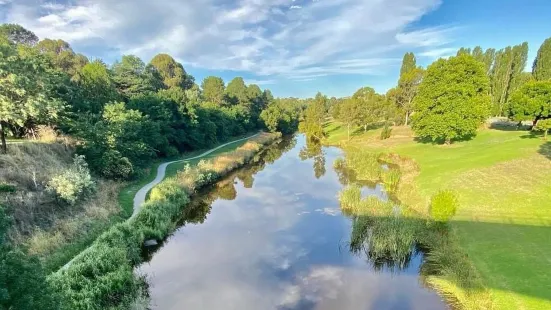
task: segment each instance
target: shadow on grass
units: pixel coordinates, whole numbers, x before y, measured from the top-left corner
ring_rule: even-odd
[[[538,151],[538,153],[542,154],[543,155],[550,160],[551,160],[551,142],[548,141],[541,145]]]
[[[441,139],[433,140],[429,138],[417,137],[415,137],[413,141],[424,144],[439,145],[444,145],[445,143],[445,139]],[[472,140],[476,135],[464,135],[466,136],[459,137],[452,140],[451,143],[452,145],[457,142],[463,142]]]
[[[522,139],[530,139],[541,138],[543,136],[542,133],[537,132],[533,131],[530,131],[526,134],[519,137]]]
[[[517,131],[530,130],[531,126],[513,122],[501,122],[497,123],[494,123],[490,124],[489,128],[491,129],[503,131]]]
[[[368,125],[365,127],[361,126],[354,129],[351,134],[353,136],[360,135],[368,131],[373,130],[379,129],[383,127],[385,123],[386,122],[376,122],[378,123],[373,123]]]

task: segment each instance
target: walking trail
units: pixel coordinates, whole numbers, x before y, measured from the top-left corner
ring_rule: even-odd
[[[133,202],[133,216],[138,213],[142,205],[145,201],[147,194],[152,188],[161,182],[164,178],[166,173],[166,169],[168,165],[179,162],[183,162],[200,158],[210,154],[215,151],[230,144],[245,140],[259,135],[259,133],[250,136],[229,142],[216,147],[196,156],[184,159],[166,162],[159,165],[157,169],[157,173],[155,179],[149,183],[143,186],[135,195]]]
[[[196,156],[179,160],[171,161],[160,164],[157,169],[157,173],[155,179],[138,190],[138,191],[135,195],[133,202],[133,214],[132,216],[136,215],[145,201],[148,192],[155,186],[161,182],[164,178],[166,173],[166,169],[168,165],[179,162],[183,162],[192,160],[200,158],[208,155],[221,148],[234,143],[252,138],[260,134],[259,133],[240,139],[234,140],[224,144],[220,145],[201,154]],[[87,251],[88,248],[81,252],[63,266],[61,269],[65,269],[70,266],[73,261]]]

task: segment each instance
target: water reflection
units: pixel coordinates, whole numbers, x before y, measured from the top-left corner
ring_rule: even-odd
[[[257,157],[254,164],[238,171],[195,199],[183,214],[180,228],[170,236],[140,269],[148,275],[153,309],[238,309],[242,310],[289,309],[440,309],[445,307],[436,294],[419,285],[418,270],[422,260],[413,254],[408,264],[400,264],[404,269],[400,274],[394,274],[376,264],[365,250],[367,243],[359,241],[353,245],[354,235],[366,235],[365,223],[356,218],[341,215],[336,195],[342,187],[338,173],[326,167],[343,154],[338,148],[310,148],[302,135],[294,139],[285,141]],[[385,195],[380,188],[371,190],[373,195]],[[348,243],[359,250],[350,252],[344,245]],[[316,154],[306,160],[304,154]],[[313,174],[311,159],[316,163]]]
[[[325,155],[322,147],[318,140],[313,139],[309,138],[305,138],[306,142],[304,146],[300,151],[299,156],[301,160],[313,159],[313,164],[314,174],[317,179],[325,175],[326,171],[325,164]]]

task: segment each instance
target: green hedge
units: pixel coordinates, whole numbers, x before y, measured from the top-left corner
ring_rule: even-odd
[[[151,197],[142,207],[138,213],[127,221],[114,226],[99,237],[92,246],[79,255],[69,266],[49,276],[48,280],[55,290],[63,296],[64,308],[73,310],[126,309],[145,287],[145,282],[133,273],[133,268],[141,262],[141,251],[144,241],[148,239],[163,239],[176,228],[176,220],[182,210],[190,201],[190,194],[201,187],[213,182],[231,170],[225,169],[215,172],[212,167],[217,164],[216,159],[211,163],[203,163],[161,183],[152,190]],[[234,169],[245,164],[265,145],[269,144],[279,138],[280,134],[263,134],[256,137],[246,144],[234,151],[221,156],[225,165]]]

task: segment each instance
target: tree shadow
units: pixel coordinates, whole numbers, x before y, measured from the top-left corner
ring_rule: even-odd
[[[551,160],[551,142],[548,141],[541,145],[540,146],[537,152],[544,156],[548,159]]]
[[[532,126],[527,125],[525,124],[513,122],[495,122],[497,123],[492,123],[488,128],[501,131],[519,131],[530,130]]]
[[[354,136],[362,134],[371,130],[374,130],[382,128],[385,124],[385,122],[377,122],[368,125],[365,127],[361,126],[354,129],[351,133],[352,136]]]
[[[414,137],[414,141],[422,144],[439,145],[444,145],[445,143],[445,139],[440,139],[432,140],[431,138],[423,137]],[[453,139],[451,142],[452,145],[457,142],[463,142],[472,140],[476,135],[474,134],[470,134],[472,135],[464,135],[464,136]]]
[[[521,139],[530,139],[541,138],[543,135],[540,133],[533,131],[529,131],[524,135],[520,136]]]

